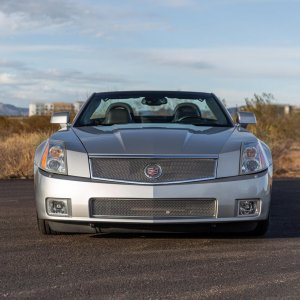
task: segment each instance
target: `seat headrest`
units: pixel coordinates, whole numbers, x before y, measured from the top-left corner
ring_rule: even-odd
[[[113,107],[107,111],[105,119],[103,123],[108,124],[122,124],[131,123],[132,121],[132,117],[130,113],[126,107],[120,106],[116,106],[118,107]]]
[[[174,117],[174,121],[176,121],[183,117],[187,116],[192,117],[201,117],[201,113],[197,105],[193,104],[187,104],[183,103],[185,104],[179,104],[175,109]]]

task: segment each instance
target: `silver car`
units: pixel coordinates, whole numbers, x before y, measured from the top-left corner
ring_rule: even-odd
[[[50,122],[60,124],[62,128],[39,146],[36,151],[34,167],[35,183],[35,195],[39,230],[44,234],[54,234],[60,232],[98,233],[113,229],[134,229],[168,231],[222,231],[247,232],[257,235],[264,235],[268,228],[272,178],[272,159],[270,150],[267,145],[245,129],[247,125],[256,123],[255,115],[248,112],[239,112],[237,124],[233,121],[227,110],[214,94],[208,93],[173,91],[128,91],[120,92],[95,93],[86,102],[70,125],[68,113],[55,113]]]

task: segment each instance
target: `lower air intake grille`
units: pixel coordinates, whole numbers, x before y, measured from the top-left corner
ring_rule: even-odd
[[[92,217],[191,217],[208,218],[216,216],[216,199],[136,199],[102,198],[94,198],[90,201]]]

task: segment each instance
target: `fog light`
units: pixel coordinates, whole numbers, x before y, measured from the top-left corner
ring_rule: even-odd
[[[48,215],[66,217],[71,215],[70,212],[70,207],[69,202],[70,204],[70,199],[62,199],[52,198],[48,198],[46,202],[47,202],[47,211]]]
[[[260,201],[258,200],[238,200],[238,215],[241,216],[255,216],[259,214],[260,210]]]

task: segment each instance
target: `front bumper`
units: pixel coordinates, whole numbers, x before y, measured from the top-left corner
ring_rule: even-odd
[[[241,176],[197,182],[198,183],[162,185],[137,185],[131,184],[109,183],[74,177],[64,176],[53,176],[35,168],[35,195],[38,218],[48,220],[53,228],[58,221],[62,225],[73,224],[94,225],[99,226],[103,225],[116,224],[138,224],[142,225],[151,224],[182,224],[240,222],[250,221],[255,222],[267,219],[269,214],[271,187],[271,178],[268,171],[253,175]],[[126,199],[130,198],[147,199],[178,199],[183,198],[212,199],[216,199],[217,207],[217,213],[214,217],[204,218],[191,217],[171,218],[166,217],[150,218],[111,217],[99,218],[91,217],[89,204],[91,198],[122,198]],[[66,198],[71,199],[71,217],[65,217],[49,216],[46,211],[46,198]],[[261,207],[259,215],[253,217],[245,216],[242,217],[237,215],[237,204],[239,199],[260,199]]]

